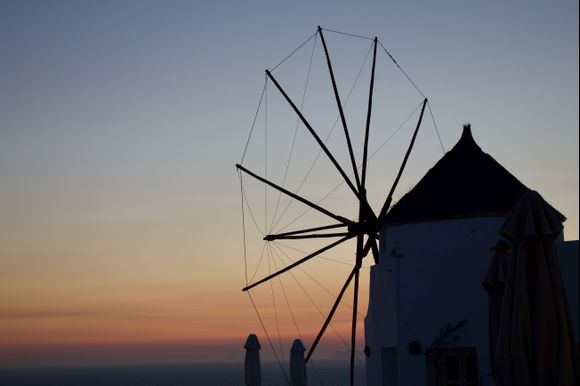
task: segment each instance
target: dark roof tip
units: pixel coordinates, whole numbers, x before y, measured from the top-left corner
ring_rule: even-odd
[[[471,124],[468,122],[467,122],[463,124],[463,129],[462,134],[460,140],[469,140],[474,141],[471,128]]]
[[[472,134],[471,125],[468,121],[467,123],[463,124],[463,130],[461,136],[459,140],[456,144],[451,150],[456,150],[456,152],[462,152],[467,150],[469,151],[473,151],[477,149],[477,151],[481,151],[481,149],[474,139]]]
[[[468,122],[467,122],[463,124],[463,131],[462,136],[467,135],[471,136],[471,124]]]
[[[470,123],[464,123],[462,135],[459,140],[427,173],[415,186],[412,190],[403,196],[391,209],[387,214],[385,220],[385,225],[390,225],[458,218],[462,218],[503,215],[507,215],[517,199],[528,188],[494,159],[480,148],[473,138]]]

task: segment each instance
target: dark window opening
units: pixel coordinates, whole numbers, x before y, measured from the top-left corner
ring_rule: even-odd
[[[477,363],[477,358],[476,349],[472,347],[446,347],[444,348],[434,348],[428,349],[426,354],[428,386],[477,386],[479,377]]]

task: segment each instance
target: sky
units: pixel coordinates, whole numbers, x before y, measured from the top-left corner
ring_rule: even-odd
[[[321,27],[378,38],[429,99],[445,151],[459,139],[462,123],[471,122],[476,142],[526,185],[539,193],[566,216],[565,239],[578,239],[579,156],[578,69],[578,1],[421,1],[393,2],[365,1],[246,1],[1,1],[0,7],[0,366],[67,365],[98,363],[240,360],[246,335],[262,331],[248,297],[239,290],[245,285],[239,181],[233,164],[240,161],[264,83],[264,69],[272,68]],[[377,95],[393,101],[391,109],[375,103],[377,126],[394,128],[421,100],[399,74],[398,82],[388,83],[385,76]],[[443,154],[429,116],[396,198],[412,187]],[[368,41],[327,33],[340,73],[343,98],[353,73],[368,50]],[[311,45],[306,46],[274,72],[299,101]],[[288,114],[271,84],[268,88],[271,125],[292,132],[296,118]],[[395,138],[374,169],[373,179],[400,162],[410,134]],[[311,338],[320,325],[321,314],[307,309],[305,299],[298,300],[296,313],[305,326],[304,335]],[[313,266],[311,272],[336,292],[343,270]],[[332,103],[328,79],[313,69],[312,86],[329,87],[313,95]],[[327,105],[309,104],[310,111],[329,127],[335,117]],[[259,163],[261,142],[252,140],[247,161]],[[313,295],[324,311],[331,302],[320,289]],[[346,331],[348,309],[333,328]],[[349,106],[348,112],[364,115],[364,105]],[[256,300],[264,313],[272,312],[257,293]],[[256,259],[260,247],[251,243],[247,249]],[[288,339],[295,334],[284,324],[279,328]],[[268,157],[282,161],[281,151],[272,150]],[[338,208],[347,206],[340,193],[334,203]],[[304,145],[304,160],[315,150]],[[368,286],[367,271],[363,270],[362,287]],[[334,179],[317,180],[328,188]],[[363,317],[366,301],[363,289],[361,312]],[[270,174],[282,174],[273,165]],[[338,334],[328,342],[339,342]]]

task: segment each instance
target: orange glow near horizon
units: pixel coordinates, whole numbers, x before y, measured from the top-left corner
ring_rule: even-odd
[[[248,333],[255,333],[260,337],[266,358],[271,357],[268,341],[246,294],[241,292],[243,274],[231,271],[196,273],[188,259],[176,272],[177,280],[155,279],[157,265],[149,261],[149,266],[142,264],[140,273],[129,274],[127,279],[113,275],[106,277],[79,277],[62,275],[59,281],[55,276],[57,267],[46,267],[34,277],[20,277],[13,265],[14,273],[0,283],[0,355],[3,359],[2,366],[51,365],[74,365],[122,363],[242,360],[244,343]],[[292,341],[299,336],[277,287],[277,326],[271,302],[271,287],[265,286],[252,292],[262,318],[278,350],[278,330],[283,345],[290,347]],[[291,298],[293,317],[300,322],[300,333],[308,347],[324,321],[322,313],[326,313],[332,303],[332,296],[319,290],[311,289],[319,310],[289,285],[287,295]],[[348,341],[351,308],[341,306],[331,326],[325,335],[319,356],[332,357],[334,352],[344,350],[343,341]],[[361,293],[361,315],[366,312],[366,294]],[[348,291],[344,299],[350,304],[352,295]],[[335,281],[330,271],[326,281]],[[187,280],[187,272],[193,279]],[[363,330],[359,329],[359,341]]]
[[[179,301],[165,301],[101,308],[88,306],[84,309],[58,309],[48,306],[38,308],[3,310],[0,316],[0,355],[3,359],[2,367],[16,367],[36,365],[77,365],[166,362],[217,361],[229,360],[242,361],[244,352],[243,345],[248,333],[256,333],[262,342],[264,358],[272,358],[268,342],[245,295],[241,296],[239,304],[233,304],[226,294],[221,296],[214,296],[212,300],[221,304],[221,308],[193,310],[201,305],[186,299]],[[347,339],[351,321],[344,315],[339,315],[333,325],[333,330],[329,330],[323,340],[324,344],[318,354],[321,358],[332,357],[335,351],[345,350],[337,332]],[[298,337],[293,326],[281,321],[279,342],[273,322],[268,319],[268,308],[260,310],[277,349],[279,344],[289,348],[293,340]],[[321,318],[298,311],[295,317],[307,322],[301,325],[302,336],[306,344],[310,344],[321,325]]]

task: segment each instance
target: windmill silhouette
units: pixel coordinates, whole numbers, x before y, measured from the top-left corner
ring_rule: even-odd
[[[364,258],[372,253],[375,264],[379,259],[378,237],[387,213],[391,205],[393,196],[412,150],[421,124],[427,103],[427,97],[422,101],[420,114],[414,132],[394,181],[378,213],[372,208],[367,199],[367,164],[369,156],[368,150],[373,100],[378,39],[374,37],[372,49],[373,54],[363,146],[359,169],[352,143],[327,46],[324,36],[323,29],[319,26],[316,32],[321,40],[346,142],[354,181],[349,176],[302,113],[300,108],[294,103],[274,76],[271,71],[266,70],[266,75],[293,110],[334,167],[355,197],[358,204],[358,220],[350,220],[319,205],[249,170],[240,164],[235,164],[238,171],[246,174],[266,185],[334,220],[332,224],[289,231],[284,233],[268,234],[263,237],[264,241],[311,239],[338,239],[330,243],[281,269],[245,286],[242,290],[247,291],[303,264],[351,239],[356,239],[356,245],[354,267],[348,275],[305,358],[306,363],[311,358],[334,315],[347,289],[353,284],[353,295],[350,349],[350,386],[354,385],[354,366],[355,358],[360,269]],[[402,70],[385,48],[385,51],[401,71]]]

